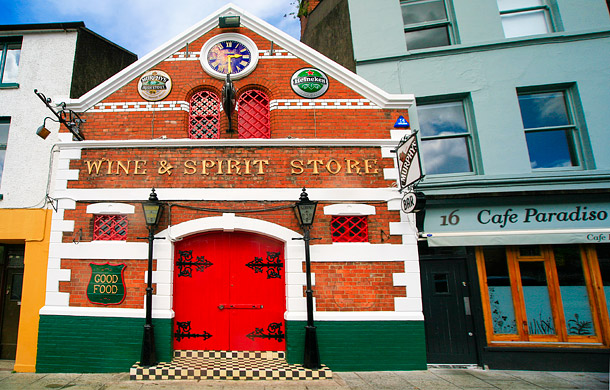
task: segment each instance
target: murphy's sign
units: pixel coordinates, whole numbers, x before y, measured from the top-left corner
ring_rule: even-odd
[[[397,164],[399,176],[398,179],[398,186],[401,191],[410,187],[421,179],[423,179],[419,154],[419,150],[416,133],[415,131],[401,140],[396,150]]]

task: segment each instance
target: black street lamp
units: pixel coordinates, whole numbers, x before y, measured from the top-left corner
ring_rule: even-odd
[[[303,239],[305,243],[306,279],[307,324],[305,331],[304,360],[304,367],[310,369],[318,369],[321,367],[320,362],[316,328],[314,325],[313,310],[313,293],[311,285],[311,273],[310,250],[309,244],[310,240],[310,229],[314,221],[317,203],[309,199],[304,187],[299,200],[296,204],[297,217],[300,225],[304,233]]]
[[[148,237],[148,267],[146,297],[146,321],[144,327],[143,343],[142,345],[140,366],[152,366],[157,364],[154,331],[154,327],[152,323],[152,276],[153,252],[154,230],[158,223],[162,209],[162,205],[158,198],[153,187],[148,200],[142,204],[147,227],[149,232]]]

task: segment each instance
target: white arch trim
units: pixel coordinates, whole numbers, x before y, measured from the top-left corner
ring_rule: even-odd
[[[255,233],[279,240],[284,243],[285,276],[286,286],[286,309],[285,318],[292,316],[304,316],[306,312],[306,300],[303,294],[303,288],[306,284],[306,278],[302,268],[305,258],[303,240],[293,240],[293,238],[302,238],[301,234],[271,222],[245,217],[239,217],[232,213],[226,213],[220,216],[201,218],[180,223],[157,234],[157,237],[165,237],[167,240],[155,240],[155,252],[157,259],[157,271],[153,272],[153,282],[157,283],[157,293],[153,298],[157,302],[152,306],[171,312],[171,296],[173,276],[173,242],[180,240],[192,235],[212,231],[223,231],[230,232],[237,231]],[[312,281],[315,285],[315,275],[312,275]],[[164,289],[163,284],[167,284]]]
[[[291,242],[293,238],[302,238],[302,235],[292,230],[276,224],[262,220],[244,217],[239,217],[232,213],[226,213],[221,216],[213,217],[201,218],[184,222],[170,227],[158,235],[166,235],[172,241],[177,241],[194,234],[210,231],[217,231],[219,230],[228,232],[235,231],[240,231],[256,233],[277,239],[286,243]]]

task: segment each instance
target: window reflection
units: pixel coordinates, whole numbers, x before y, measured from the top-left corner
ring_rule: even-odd
[[[566,246],[555,247],[554,252],[556,265],[560,288],[561,298],[563,306],[568,335],[595,335],[595,330],[593,324],[592,314],[589,303],[589,299],[582,264],[579,247],[575,245],[564,245]]]
[[[483,249],[488,289],[493,327],[494,334],[518,334],[517,329],[507,262],[506,253],[504,247],[486,247]]]
[[[569,121],[566,107],[565,98],[563,92],[554,92],[550,93],[542,93],[522,95],[518,96],[524,128],[528,129],[544,127],[561,126],[569,124]]]
[[[519,266],[521,274],[521,281],[523,289],[523,296],[526,312],[529,334],[534,335],[552,335],[556,334],[549,293],[547,282],[544,261],[536,262],[520,262]]]
[[[449,26],[444,0],[403,0],[401,3],[402,14],[405,32],[405,37],[407,44],[407,49],[411,50],[450,45]]]
[[[427,104],[418,105],[418,114],[421,132],[421,148],[426,174],[445,174],[450,173],[473,172],[469,142],[469,133],[462,101]]]
[[[562,168],[580,165],[575,145],[575,129],[568,111],[564,91],[554,92],[520,94],[518,97],[530,160],[532,169],[547,168]]]

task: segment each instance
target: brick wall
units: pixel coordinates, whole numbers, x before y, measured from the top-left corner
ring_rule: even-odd
[[[317,311],[394,311],[394,297],[404,297],[406,293],[405,287],[393,287],[393,274],[405,272],[403,262],[316,262],[311,265],[312,272],[315,276],[316,283],[314,287]]]
[[[61,269],[71,269],[71,280],[67,282],[61,281],[59,285],[59,291],[62,292],[70,293],[70,306],[77,307],[98,307],[103,305],[91,303],[87,297],[87,287],[91,279],[92,271],[90,264],[104,264],[105,262],[98,260],[91,260],[61,259]],[[121,264],[126,264],[123,274],[125,289],[125,298],[121,304],[109,306],[124,308],[143,308],[143,298],[146,293],[145,273],[147,269],[148,264],[147,260],[113,260],[108,262],[112,265]],[[156,261],[153,259],[153,270],[156,270]],[[153,295],[155,288],[155,284],[153,284]]]

